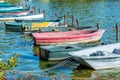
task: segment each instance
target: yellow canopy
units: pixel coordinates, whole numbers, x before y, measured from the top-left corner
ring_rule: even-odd
[[[30,27],[34,28],[47,27],[51,26],[50,25],[50,22],[48,22],[36,23],[35,22],[31,24],[33,25]]]

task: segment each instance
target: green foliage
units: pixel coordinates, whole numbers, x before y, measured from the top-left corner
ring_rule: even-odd
[[[4,75],[6,74],[4,72],[0,72],[0,80],[4,80]]]
[[[19,3],[21,0],[5,0],[5,1],[10,3],[13,4]]]
[[[18,54],[14,54],[13,57],[11,57],[9,61],[8,60],[10,67],[14,67],[17,66],[18,62],[17,60],[18,56]]]
[[[18,54],[14,54],[8,61],[2,61],[1,57],[0,60],[0,80],[5,80],[3,79],[5,74],[4,72],[5,70],[9,70],[13,69],[13,67],[17,66],[18,62],[17,58],[18,60]]]
[[[13,57],[12,56],[9,60],[5,62],[4,60],[3,62],[1,58],[0,61],[0,71],[7,70],[9,70],[16,66],[17,66],[18,62],[17,57],[18,59],[18,54],[14,54]]]
[[[9,66],[7,62],[0,62],[0,71],[4,70],[8,70],[9,68]]]

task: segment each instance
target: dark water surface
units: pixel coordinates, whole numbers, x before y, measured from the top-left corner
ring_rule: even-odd
[[[14,68],[14,72],[6,72],[6,76],[7,80],[16,80],[16,78],[18,78],[23,77],[24,79],[22,80],[32,80],[34,77],[34,80],[70,80],[74,78],[75,79],[79,79],[98,78],[107,79],[111,78],[118,79],[120,78],[120,69],[118,68],[111,69],[107,70],[102,70],[96,71],[89,69],[83,69],[73,70],[70,68],[65,67],[61,67],[56,69],[45,72],[43,70],[49,67],[53,66],[59,62],[53,62],[41,61],[38,56],[34,56],[35,53],[38,53],[38,51],[37,47],[33,45],[34,43],[32,36],[18,32],[9,32],[5,31],[5,27],[3,23],[1,21],[0,30],[0,58],[2,58],[4,60],[9,59],[13,54],[18,53],[20,57],[19,56],[19,61],[18,66]],[[115,39],[115,24],[120,22],[120,1],[118,0],[72,0],[32,0],[28,1],[26,1],[20,2],[31,6],[35,6],[37,8],[35,9],[45,10],[47,18],[51,18],[54,17],[55,12],[56,13],[60,16],[66,15],[67,17],[67,21],[70,25],[71,23],[71,15],[74,15],[75,19],[79,19],[81,27],[82,26],[94,26],[98,23],[100,23],[101,28],[106,29],[106,31],[103,37],[99,43],[112,43],[116,42]],[[85,47],[88,45],[94,45],[92,44],[84,44],[83,47]]]

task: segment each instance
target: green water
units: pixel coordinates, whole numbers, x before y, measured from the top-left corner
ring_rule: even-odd
[[[102,70],[96,71],[86,68],[80,68],[76,70],[72,70],[71,68],[66,67],[62,67],[52,70],[50,70],[46,72],[42,71],[45,69],[53,66],[60,62],[57,61],[53,62],[41,61],[38,56],[34,56],[36,52],[37,54],[38,52],[38,48],[33,45],[34,43],[32,36],[18,32],[9,32],[5,31],[5,27],[3,23],[1,21],[0,30],[0,58],[3,58],[1,59],[6,60],[10,58],[13,54],[18,53],[20,57],[19,58],[18,60],[19,62],[17,67],[15,67],[13,72],[5,72],[5,78],[8,80],[17,80],[15,79],[22,80],[55,80],[61,80],[82,79],[80,80],[86,79],[90,79],[97,78],[101,80],[102,79],[119,79],[120,77],[119,72],[120,74],[120,69],[118,68],[111,69],[107,70]],[[120,1],[118,0],[93,0],[33,0],[29,1],[26,1],[20,2],[28,5],[32,6],[31,7],[35,6],[37,8],[35,9],[40,9],[41,11],[45,10],[46,12],[46,16],[47,18],[51,18],[54,17],[55,12],[56,13],[60,16],[66,15],[67,17],[67,23],[70,24],[71,24],[71,15],[74,15],[75,20],[78,19],[79,19],[80,23],[80,26],[94,26],[98,23],[100,23],[101,28],[105,29],[106,31],[99,43],[112,43],[116,42],[115,35],[115,24],[120,22],[120,13],[119,15],[120,9]],[[91,44],[82,45],[84,49],[88,45],[93,45]]]

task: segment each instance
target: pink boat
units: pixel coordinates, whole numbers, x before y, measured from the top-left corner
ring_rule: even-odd
[[[85,43],[99,41],[100,40],[102,36],[105,31],[104,29],[99,29],[101,30],[79,30],[73,31],[59,32],[50,32],[36,33],[32,33],[34,40],[36,45],[48,45],[63,44],[70,44]]]
[[[30,13],[30,10],[25,10],[27,11],[19,12],[12,12],[8,14],[20,15],[18,16],[25,15],[26,15]]]

